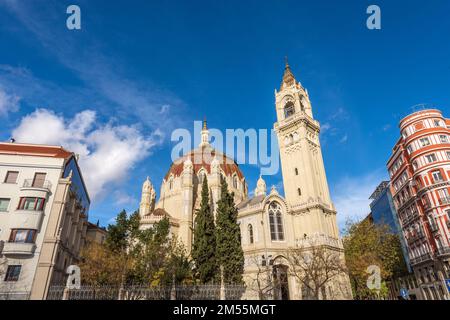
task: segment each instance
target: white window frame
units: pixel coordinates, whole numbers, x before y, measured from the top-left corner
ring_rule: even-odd
[[[439,182],[444,181],[444,179],[441,173],[441,171],[437,170],[435,171],[433,171],[432,174],[433,179],[435,182]]]
[[[425,157],[427,161],[427,163],[433,163],[437,161],[437,158],[435,154],[433,153],[430,154],[425,156]],[[429,157],[434,157],[434,160],[432,161],[431,162]]]
[[[8,212],[9,210],[10,205],[11,203],[11,199],[9,198],[0,198],[0,201],[4,201],[6,202],[7,200],[7,205],[5,209],[6,210],[1,210],[1,206],[0,209],[0,213],[3,212]]]
[[[448,136],[446,135],[439,135],[440,142],[443,143],[448,143],[449,139],[448,141]]]
[[[420,138],[419,140],[421,144],[422,148],[423,147],[427,146],[431,144],[430,141],[431,140],[427,137],[422,137],[424,138]]]

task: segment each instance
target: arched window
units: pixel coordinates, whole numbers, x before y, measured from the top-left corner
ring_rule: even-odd
[[[238,180],[236,175],[234,175],[233,178],[233,188],[236,189],[237,189],[238,184]]]
[[[292,102],[288,102],[285,106],[284,108],[284,112],[285,118],[287,118],[291,116],[295,113],[295,107],[293,103]]]
[[[173,177],[170,177],[169,184],[169,190],[172,190],[173,188]]]
[[[249,243],[252,244],[254,243],[254,241],[253,226],[250,224],[248,225],[248,229]]]
[[[277,202],[274,202],[270,203],[268,212],[269,216],[269,223],[271,236],[271,240],[274,241],[284,241],[284,233],[282,219],[282,212],[281,207]]]

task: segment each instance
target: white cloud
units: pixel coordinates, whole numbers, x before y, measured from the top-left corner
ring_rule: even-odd
[[[17,96],[8,94],[7,92],[0,87],[0,116],[4,116],[8,115],[9,112],[14,112],[18,111],[20,98]]]
[[[146,157],[152,147],[160,142],[159,131],[149,137],[145,137],[133,126],[105,124],[96,124],[96,113],[90,110],[86,110],[76,114],[74,118],[68,120],[48,109],[40,109],[22,118],[20,124],[12,133],[17,142],[60,145],[80,155],[80,166],[90,195],[93,199],[100,196],[113,185],[117,184],[125,179],[129,170],[133,168],[135,164]]]
[[[337,216],[339,228],[342,230],[347,220],[358,220],[364,218],[370,211],[369,205],[371,201],[369,198],[378,185],[384,180],[387,180],[387,175],[384,169],[379,169],[361,176],[344,177],[336,183],[333,187],[334,192],[332,193],[337,212]]]
[[[5,83],[16,90],[15,92],[25,99],[31,96],[32,100],[36,100],[36,96],[45,95],[44,106],[58,107],[75,104],[71,102],[70,95],[79,101],[80,97],[84,98],[78,105],[87,103],[87,99],[94,100],[96,110],[103,114],[107,113],[139,123],[153,129],[159,129],[166,133],[180,126],[185,120],[180,114],[186,104],[173,93],[158,86],[149,79],[137,79],[134,75],[128,76],[126,63],[119,58],[108,54],[107,45],[89,33],[80,34],[82,46],[67,35],[67,29],[53,27],[60,24],[60,12],[65,12],[64,4],[52,1],[46,8],[45,12],[39,9],[39,5],[29,2],[11,0],[4,2],[0,1],[0,8],[2,4],[38,41],[48,54],[53,55],[60,64],[73,72],[84,84],[83,88],[74,88],[48,83],[40,79],[38,84],[21,80],[33,76],[28,73],[20,74],[20,78],[4,80],[0,77],[0,84]],[[63,88],[63,94],[69,98],[61,104],[52,87],[59,91]],[[78,95],[67,93],[68,90],[85,91]],[[98,104],[103,105],[100,111]],[[6,72],[0,67],[0,72]],[[7,68],[8,72],[13,68]]]
[[[323,123],[325,124],[321,125],[321,133],[324,134],[331,128],[331,125],[328,123]]]
[[[347,142],[348,138],[348,136],[346,133],[340,140],[340,141],[338,142],[343,143]]]
[[[130,205],[137,204],[138,201],[137,200],[135,197],[128,194],[122,191],[116,191],[115,193],[114,191],[115,204],[120,205]]]

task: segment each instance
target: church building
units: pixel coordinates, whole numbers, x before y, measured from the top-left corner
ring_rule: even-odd
[[[225,179],[230,191],[234,193],[234,200],[239,212],[238,220],[241,230],[241,240],[245,258],[244,278],[247,288],[244,298],[259,299],[264,290],[271,291],[274,298],[281,299],[306,299],[306,292],[299,281],[289,271],[284,254],[291,248],[305,247],[319,245],[335,252],[344,260],[343,246],[339,234],[336,219],[336,210],[331,200],[319,141],[320,125],[314,118],[308,92],[295,78],[287,62],[280,89],[275,91],[275,105],[277,120],[274,126],[278,138],[284,189],[284,197],[273,186],[269,192],[262,176],[258,179],[253,195],[249,197],[248,186],[244,176],[235,161],[211,147],[209,143],[209,133],[205,120],[201,133],[201,143],[198,147],[173,162],[162,182],[159,200],[156,202],[156,191],[149,178],[143,184],[140,208],[141,228],[148,228],[165,217],[169,218],[172,232],[184,244],[189,254],[193,243],[193,225],[196,210],[200,207],[202,181],[206,178],[210,189],[212,210],[216,212],[216,203],[219,198],[221,177]],[[351,299],[351,291],[348,276],[344,274],[333,279],[321,294],[321,299]],[[270,279],[278,284],[276,288],[262,285]]]

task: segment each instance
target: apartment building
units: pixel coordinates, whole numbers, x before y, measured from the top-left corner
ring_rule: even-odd
[[[450,295],[446,283],[450,278],[450,119],[444,118],[440,110],[429,109],[416,112],[402,119],[399,124],[401,136],[394,147],[393,152],[387,164],[391,179],[391,190],[403,235],[406,241],[410,261],[423,297],[428,300],[449,299]]]
[[[86,236],[86,244],[91,243],[95,243],[100,245],[104,244],[107,235],[107,231],[105,227],[101,227],[99,223],[95,224],[88,222]]]
[[[0,143],[0,243],[0,299],[45,299],[49,286],[53,283],[61,284],[65,280],[67,267],[78,262],[80,249],[84,244],[86,236],[87,222],[90,200],[74,153],[70,152],[59,146],[36,145],[13,143]]]

